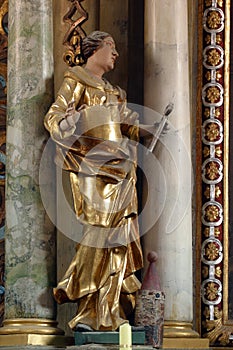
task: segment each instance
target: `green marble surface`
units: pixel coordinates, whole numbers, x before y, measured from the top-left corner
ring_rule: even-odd
[[[5,318],[42,318],[55,319],[55,309],[52,294],[52,288],[56,282],[56,251],[54,227],[48,219],[41,199],[39,178],[40,162],[46,140],[48,136],[43,124],[44,115],[53,99],[53,48],[52,4],[50,0],[26,1],[10,0],[9,5],[9,22],[8,59],[8,107],[7,130],[7,173],[6,196],[6,253],[5,270],[7,282],[5,300]]]
[[[89,344],[94,343],[101,345],[106,344],[119,344],[119,332],[115,331],[107,332],[100,332],[97,331],[93,332],[76,332],[74,333],[75,343],[77,345]],[[145,332],[143,331],[138,331],[136,332],[132,332],[132,343],[135,344],[141,344],[141,345],[145,344]]]

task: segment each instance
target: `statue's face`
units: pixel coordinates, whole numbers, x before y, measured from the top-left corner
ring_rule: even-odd
[[[112,37],[108,37],[104,39],[103,40],[102,45],[97,49],[93,55],[96,63],[102,67],[105,72],[107,72],[113,69],[115,64],[116,59],[119,55],[117,51],[116,50],[115,43]]]

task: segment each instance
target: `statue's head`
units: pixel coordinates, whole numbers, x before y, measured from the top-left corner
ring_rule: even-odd
[[[93,31],[82,40],[82,54],[85,61],[90,57],[100,48],[104,45],[104,39],[109,38],[110,38],[113,40],[111,35],[109,33],[101,31]],[[118,57],[118,53],[116,51],[116,53]]]

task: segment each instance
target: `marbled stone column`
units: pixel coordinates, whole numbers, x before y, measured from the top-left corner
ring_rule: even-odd
[[[6,257],[6,282],[5,315],[4,327],[0,331],[3,340],[7,345],[24,344],[44,344],[48,341],[52,344],[50,338],[63,332],[56,327],[55,306],[52,295],[52,288],[55,284],[56,268],[55,234],[53,225],[49,221],[42,203],[40,193],[39,174],[42,154],[47,137],[47,133],[44,128],[43,121],[44,116],[53,98],[53,38],[52,15],[52,0],[39,0],[27,1],[9,0],[9,35],[8,58],[8,102],[7,137],[6,231],[5,243]],[[28,340],[33,333],[35,340]]]
[[[144,235],[144,242],[145,256],[151,248],[159,253],[158,269],[161,280],[161,284],[166,296],[165,309],[165,337],[195,338],[199,335],[192,330],[193,314],[193,301],[192,246],[192,226],[191,209],[192,187],[192,168],[190,154],[190,135],[191,129],[189,65],[188,30],[188,11],[187,6],[188,0],[145,0],[145,36],[144,105],[162,114],[168,102],[174,102],[174,109],[170,118],[171,126],[167,135],[161,138],[154,151],[158,166],[151,167],[152,162],[145,157],[144,171],[150,188],[145,204],[149,197],[151,202],[150,209],[145,212],[143,218],[143,231],[149,229],[148,233]],[[151,123],[153,113],[145,114],[145,122]]]

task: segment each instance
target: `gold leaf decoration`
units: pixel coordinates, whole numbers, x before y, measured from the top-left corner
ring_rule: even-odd
[[[216,42],[217,44],[221,44],[222,42],[222,36],[218,34],[216,36]]]
[[[214,233],[215,237],[219,237],[221,232],[220,233],[220,229],[217,227],[214,228]]]
[[[219,64],[221,57],[220,53],[216,49],[212,49],[208,51],[207,58],[208,63],[209,63],[213,66],[217,66]]]
[[[222,154],[222,150],[220,146],[219,146],[215,148],[215,152],[216,156],[220,158]]]
[[[203,150],[203,155],[205,158],[209,157],[210,153],[209,147],[205,146]]]
[[[207,98],[211,103],[215,103],[219,100],[220,96],[220,92],[218,88],[215,86],[211,87],[210,86],[207,90]]]
[[[209,45],[211,41],[211,37],[208,33],[205,37],[205,41],[207,45]]]
[[[204,315],[206,319],[209,319],[210,315],[210,312],[209,307],[205,307],[203,312],[203,316]]]
[[[203,335],[205,337],[209,339],[210,343],[210,345],[214,345],[218,342],[220,345],[224,346],[228,345],[230,341],[229,338],[230,337],[232,328],[227,325],[225,327],[222,323],[222,312],[218,310],[218,316],[216,320],[206,320],[203,324],[208,332]],[[215,314],[217,313],[216,311]]]
[[[207,227],[205,228],[203,234],[204,232],[205,237],[209,237],[210,231],[209,227]]]
[[[210,29],[218,29],[221,23],[221,17],[218,11],[213,11],[209,12],[209,13],[207,17],[207,22]]]
[[[210,71],[207,71],[205,76],[208,82],[209,81],[211,80],[211,75]]]
[[[216,186],[215,189],[215,197],[218,198],[219,198],[221,194],[221,190],[219,186]]]
[[[209,273],[209,270],[207,266],[203,266],[202,270],[202,274],[204,278],[207,278]]]
[[[222,79],[222,75],[219,70],[218,72],[217,70],[216,75],[216,80],[219,81],[220,81],[221,77]]]
[[[210,188],[208,185],[204,193],[205,196],[208,200],[210,197]]]
[[[221,112],[219,108],[216,108],[215,111],[215,118],[219,118],[221,116]]]
[[[215,270],[215,273],[216,277],[220,278],[222,274],[222,271],[220,267],[218,265]]]
[[[212,222],[217,221],[217,220],[219,217],[219,210],[217,206],[214,205],[210,205],[206,208],[205,212],[206,218],[207,216],[208,221]]]
[[[209,123],[206,128],[206,135],[209,141],[213,141],[212,142],[217,140],[220,134],[219,127],[216,123]]]
[[[213,282],[209,282],[208,284],[207,282],[207,285],[205,289],[206,299],[210,301],[213,301],[217,299],[218,293],[218,288],[217,284]]]
[[[205,108],[204,113],[205,118],[209,118],[210,114],[210,112],[209,108]]]
[[[205,252],[206,258],[207,256],[208,260],[211,260],[212,261],[217,259],[219,255],[219,250],[217,246],[214,242],[210,242],[206,247]]]
[[[207,177],[211,180],[216,180],[218,178],[219,174],[219,170],[218,166],[215,162],[211,161],[213,162],[210,162],[206,168],[206,173]]]

